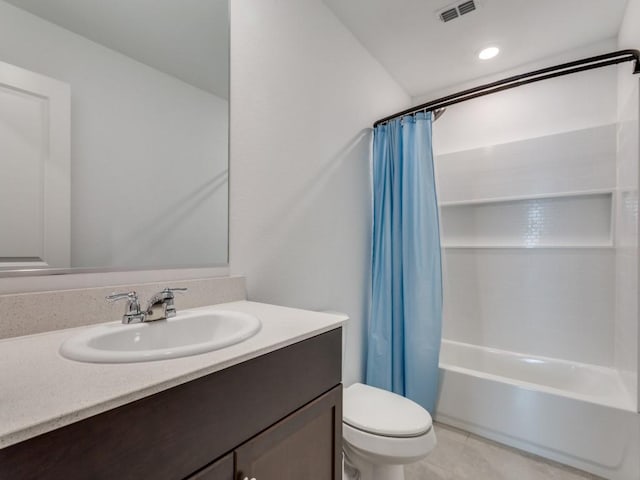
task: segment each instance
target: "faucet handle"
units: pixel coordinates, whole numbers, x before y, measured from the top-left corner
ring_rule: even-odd
[[[138,296],[134,290],[126,293],[114,293],[106,297],[107,301],[112,303],[121,300],[127,300],[122,320],[126,324],[144,321],[144,312],[141,312]]]
[[[155,294],[151,297],[149,301],[149,305],[159,302],[169,300],[174,300],[174,293],[181,293],[187,290],[187,288],[166,288],[161,291]]]
[[[175,293],[182,293],[188,290],[186,288],[166,288],[151,297],[150,304],[160,301],[168,300],[172,301],[174,299]]]
[[[187,288],[165,288],[162,292],[163,293],[170,294],[177,293],[182,293],[188,290]]]
[[[134,291],[129,291],[131,292],[121,293],[114,293],[104,298],[109,302],[114,302],[125,299],[128,299],[132,301],[138,301],[138,296],[136,292]]]
[[[166,303],[169,314],[170,317],[175,316],[175,309],[173,301],[176,293],[184,293],[188,288],[164,288],[160,293],[153,297],[152,296],[152,301],[156,301],[161,300]]]

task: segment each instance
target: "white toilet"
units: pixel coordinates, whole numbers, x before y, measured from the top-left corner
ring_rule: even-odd
[[[436,446],[436,438],[430,414],[418,404],[402,396],[377,388],[357,383],[345,389],[343,395],[343,418],[344,480],[404,480],[404,465],[415,462],[425,457]]]

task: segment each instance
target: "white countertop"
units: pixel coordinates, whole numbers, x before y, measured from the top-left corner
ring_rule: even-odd
[[[0,449],[5,447],[172,387],[195,379],[339,327],[348,319],[343,315],[322,313],[244,301],[205,307],[251,313],[262,321],[262,328],[256,335],[243,342],[219,350],[192,356],[173,359],[138,363],[112,364],[81,363],[63,358],[58,351],[62,342],[88,326],[0,340]]]

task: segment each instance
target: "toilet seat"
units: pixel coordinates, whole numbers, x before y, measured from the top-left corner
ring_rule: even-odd
[[[348,426],[366,433],[385,437],[398,438],[418,437],[426,434],[432,427],[432,418],[426,410],[416,403],[399,395],[371,386],[356,383],[345,389],[343,396],[343,422]]]
[[[414,462],[423,458],[435,447],[436,438],[432,428],[423,435],[412,437],[391,437],[372,434],[355,428],[343,422],[343,437],[348,448],[352,448],[365,458],[374,463],[404,464]]]

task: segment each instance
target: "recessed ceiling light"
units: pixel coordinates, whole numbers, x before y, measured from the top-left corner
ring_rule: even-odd
[[[500,50],[499,48],[495,46],[485,48],[479,52],[478,57],[479,59],[483,60],[487,60],[493,58],[499,54]]]

